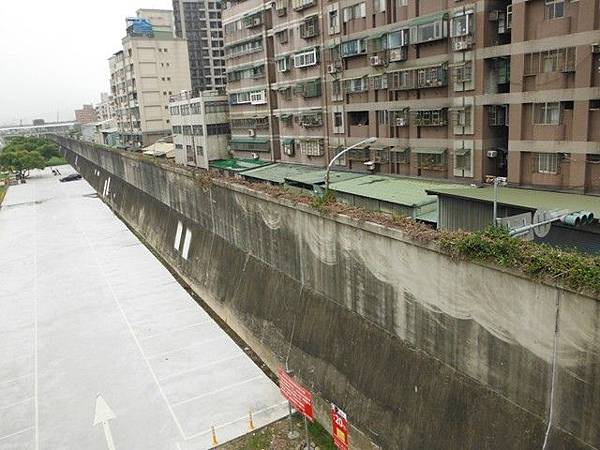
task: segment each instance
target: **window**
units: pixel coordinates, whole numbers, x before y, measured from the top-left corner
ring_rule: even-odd
[[[416,80],[415,76],[416,72],[413,70],[407,70],[403,71],[393,72],[388,74],[388,84],[392,89],[399,90],[414,89],[416,86]]]
[[[441,153],[417,153],[417,162],[418,168],[424,169],[428,169],[443,168],[446,166],[446,157],[445,152]]]
[[[465,62],[467,63],[460,64],[454,67],[454,83],[464,83],[472,81],[472,62]]]
[[[316,127],[321,127],[323,124],[322,119],[322,115],[319,111],[318,113],[305,113],[300,115],[299,123],[303,127],[307,128]]]
[[[288,56],[281,58],[276,60],[276,67],[278,72],[286,72],[290,70],[290,61]]]
[[[375,90],[386,89],[387,89],[388,81],[387,75],[380,75],[373,77],[373,87]]]
[[[545,0],[545,18],[549,20],[550,19],[560,18],[564,16],[564,0]]]
[[[315,139],[307,139],[305,140],[299,140],[299,146],[301,154],[307,156],[323,156],[323,146],[321,140]]]
[[[396,150],[394,149],[390,151],[390,160],[392,164],[409,164],[410,162],[410,152],[408,148],[404,149],[398,149]]]
[[[256,91],[250,92],[250,103],[254,105],[266,104],[266,92],[263,90],[259,90],[261,91]]]
[[[549,102],[547,103],[542,103],[534,104],[534,124],[555,125],[560,123],[560,102]]]
[[[471,149],[463,149],[456,150],[455,155],[455,169],[463,171],[471,171]]]
[[[173,134],[182,134],[182,127],[180,126],[175,126],[175,124],[172,128]]]
[[[345,89],[346,93],[350,94],[364,92],[368,91],[368,82],[366,76],[361,78],[351,79],[345,81]]]
[[[317,64],[318,58],[317,48],[315,48],[310,50],[295,54],[293,57],[294,59],[294,67],[299,68],[305,67],[312,66]]]
[[[460,127],[467,128],[471,126],[471,119],[472,115],[471,112],[471,108],[472,107],[468,106],[463,108],[458,108],[452,111],[453,113],[453,121],[455,127]]]
[[[170,107],[170,113],[172,116],[181,114],[180,113],[180,111],[179,106],[174,106]]]
[[[488,125],[493,127],[498,126],[504,126],[508,125],[507,105],[490,105],[488,108]]]
[[[447,117],[445,109],[437,109],[433,110],[420,110],[414,111],[414,117],[415,125],[420,126],[443,126],[447,124]]]
[[[377,112],[376,110],[377,116],[377,123],[379,126],[388,124],[389,116],[389,112],[386,110],[378,110]]]
[[[402,47],[408,45],[408,35],[409,29],[403,29],[387,34],[387,45],[388,49],[393,49]]]
[[[373,8],[375,12],[385,12],[386,10],[386,5],[387,1],[385,0],[373,0]]]
[[[342,53],[342,57],[349,57],[358,55],[363,54],[367,52],[366,39],[357,39],[342,43],[341,48]]]
[[[367,17],[366,16],[366,3],[363,2],[353,6],[353,17],[354,19]]]
[[[335,34],[339,32],[339,11],[336,9],[332,10],[330,10],[328,14],[328,22],[329,34]]]
[[[338,128],[343,126],[343,113],[341,112],[334,112],[334,116],[333,117],[334,127]]]
[[[391,117],[391,125],[397,127],[404,127],[408,126],[409,120],[409,108],[402,108],[404,109],[394,111],[390,111]]]
[[[358,111],[356,112],[348,112],[348,122],[350,126],[369,126],[369,115],[368,111]]]
[[[198,136],[202,136],[203,134],[203,129],[202,125],[193,125],[192,127],[192,131],[193,135]]]
[[[417,88],[423,88],[445,86],[447,81],[447,71],[445,66],[440,65],[421,69],[417,69]]]
[[[307,39],[312,38],[318,36],[319,32],[318,15],[307,17],[304,21],[299,27],[300,35],[303,39]]]
[[[182,127],[183,135],[191,135],[191,126],[184,126]]]
[[[288,42],[289,38],[289,34],[288,29],[284,29],[286,30],[279,31],[275,33],[275,36],[280,44],[284,44]]]
[[[193,148],[191,145],[186,145],[186,149],[187,161],[189,163],[195,163],[195,156]]]
[[[451,37],[455,37],[466,36],[472,34],[473,28],[473,12],[469,11],[455,16],[451,20]]]
[[[443,39],[447,37],[447,20],[443,18],[428,23],[415,25],[410,28],[410,42],[413,44],[417,44],[435,40]]]
[[[221,135],[225,135],[230,134],[230,125],[227,123],[223,123],[219,124],[208,124],[206,125],[207,129],[207,136]]]
[[[225,52],[226,56],[235,57],[262,50],[263,47],[262,38],[256,39],[236,44],[226,47]]]
[[[553,153],[539,153],[538,156],[537,173],[554,174],[558,173],[560,159],[559,154]]]
[[[592,99],[591,101],[590,99],[589,108],[591,110],[600,110],[600,99]]]
[[[294,10],[299,11],[310,7],[316,5],[316,0],[292,0],[292,6]]]
[[[240,93],[236,93],[230,94],[230,103],[231,105],[240,104],[250,103],[250,93],[248,92],[238,92]]]
[[[180,108],[181,115],[189,115],[190,113],[189,105],[181,105]]]
[[[205,107],[205,111],[207,114],[212,113],[217,113],[226,112],[229,110],[227,102],[219,101],[221,102],[216,102],[206,103]]]

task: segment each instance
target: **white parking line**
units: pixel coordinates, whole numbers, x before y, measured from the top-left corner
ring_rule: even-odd
[[[0,386],[1,386],[17,382],[25,378],[34,376],[34,373],[31,373],[24,375],[5,381],[0,382]]]
[[[103,266],[100,262],[94,246],[87,235],[79,220],[78,216],[75,216],[78,226],[90,249],[94,258],[99,271],[108,287],[112,297],[117,307],[121,314],[123,320],[129,330],[132,337],[156,385],[158,390],[166,405],[183,439],[185,440],[186,436],[182,426],[175,414],[172,406],[169,402],[164,392],[156,374],[146,356],[138,338],[136,336],[132,326],[128,319],[122,306],[106,274]]]
[[[150,360],[166,356],[185,351],[191,348],[196,346],[200,346],[223,339],[227,337],[227,335],[223,334],[218,337],[204,340],[193,343],[180,348],[148,356],[147,358]]]
[[[0,437],[0,441],[3,440],[4,440],[17,435],[22,434],[34,428],[35,427],[31,426],[29,427],[28,427],[19,431]]]
[[[29,397],[25,399],[5,406],[0,407],[0,411],[9,409],[15,406],[34,400],[34,397]]]
[[[259,379],[264,379],[266,375],[262,374],[251,378],[237,383],[232,384],[226,387],[209,392],[205,393],[192,397],[188,399],[173,403],[173,407],[178,406],[212,395],[232,389]]]
[[[253,416],[255,417],[268,411],[282,406],[287,405],[287,401],[283,401],[283,402],[275,404],[257,411],[252,412]],[[248,420],[248,416],[244,416],[226,423],[221,424],[214,427],[215,431],[242,421]],[[213,430],[209,429],[208,430],[201,432],[196,433],[192,435],[187,439],[188,441],[207,434]]]
[[[159,379],[159,381],[164,381],[183,375],[205,368],[220,364],[221,363],[229,361],[246,356],[243,352],[237,355],[213,361],[212,362],[179,372],[170,374]]]
[[[162,336],[171,334],[177,332],[182,331],[209,323],[214,323],[213,319],[209,319],[193,324],[178,328],[159,333],[141,338],[140,337],[140,341],[145,341],[154,338]]]

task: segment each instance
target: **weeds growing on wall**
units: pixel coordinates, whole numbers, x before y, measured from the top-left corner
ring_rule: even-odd
[[[560,284],[575,290],[588,290],[600,294],[600,257],[586,255],[574,250],[567,251],[546,245],[521,240],[510,236],[505,230],[498,228],[490,228],[483,231],[468,233],[443,233],[438,240],[441,247],[452,255],[457,257],[496,264],[505,267],[520,270],[531,277],[556,281]]]

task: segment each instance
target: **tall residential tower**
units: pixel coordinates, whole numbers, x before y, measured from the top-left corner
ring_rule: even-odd
[[[173,10],[175,22],[176,37],[187,39],[188,44],[189,62],[192,88],[195,93],[205,90],[217,90],[225,88],[226,80],[223,47],[223,34],[221,16],[221,1],[189,0],[173,0]]]

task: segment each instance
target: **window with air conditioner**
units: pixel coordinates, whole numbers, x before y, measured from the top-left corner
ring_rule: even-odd
[[[266,94],[264,90],[259,90],[261,91],[254,91],[250,93],[250,103],[253,105],[257,105],[266,104]]]
[[[545,103],[538,103],[534,104],[534,124],[549,125],[558,125],[560,122],[560,102],[547,102]]]
[[[300,68],[312,66],[317,64],[318,58],[317,48],[315,48],[310,50],[295,54],[293,57],[294,61],[294,68]]]
[[[555,153],[538,153],[537,158],[538,156],[537,172],[545,174],[557,174],[559,170],[560,159],[560,155]]]

